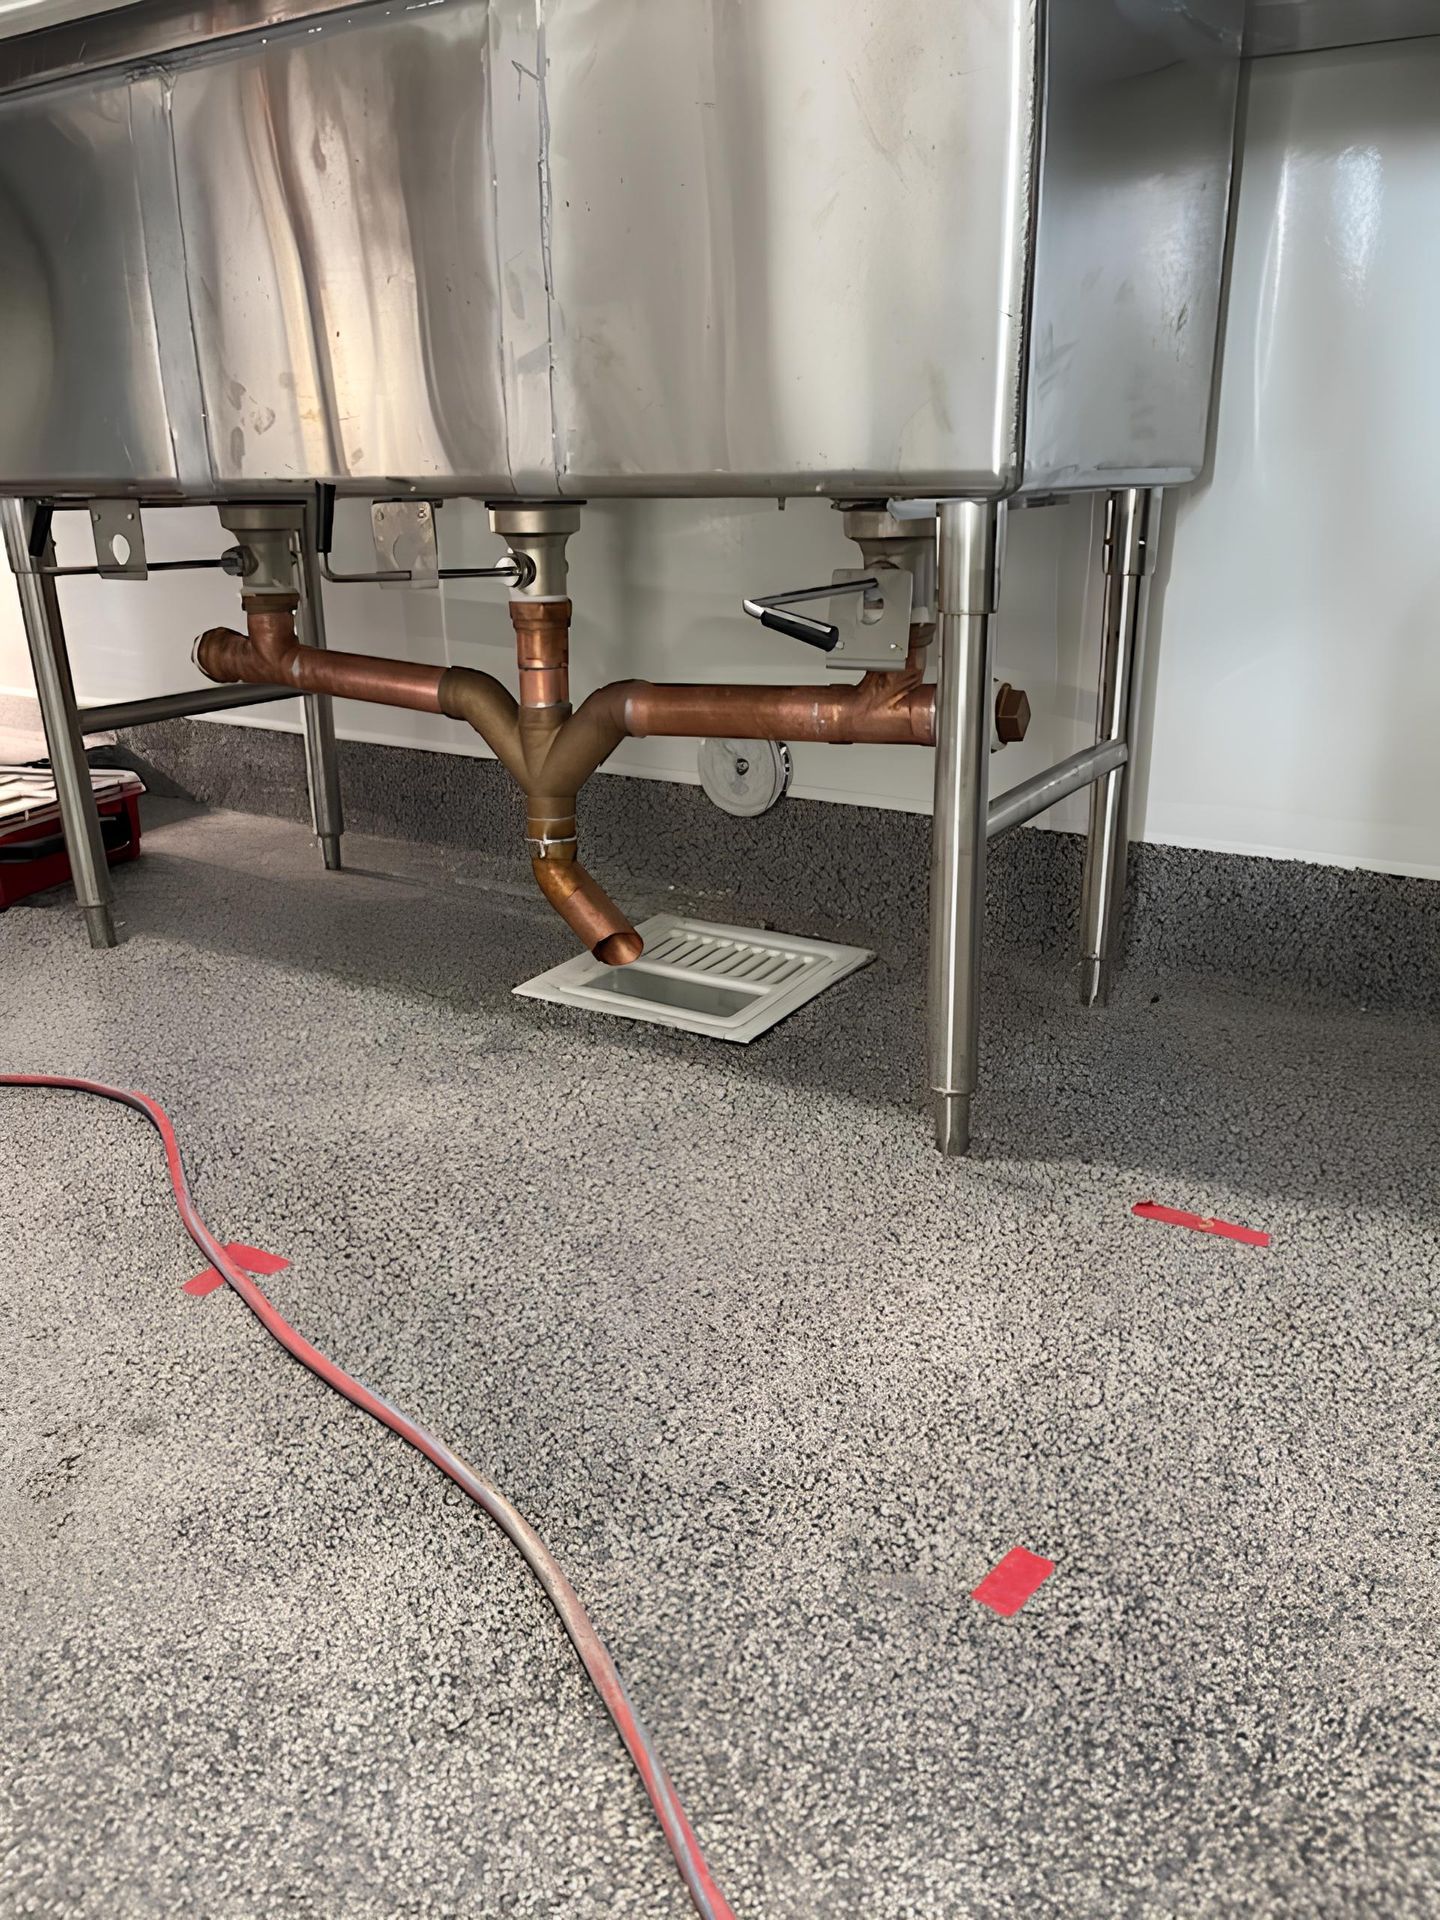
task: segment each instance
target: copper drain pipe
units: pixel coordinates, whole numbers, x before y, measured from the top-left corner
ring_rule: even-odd
[[[633,737],[727,735],[748,738],[848,744],[934,744],[935,688],[922,684],[923,660],[912,655],[905,670],[893,673],[867,673],[859,684],[832,688],[809,686],[752,687],[625,682],[603,690],[601,695],[622,696],[624,732]]]
[[[295,637],[295,595],[258,594],[243,597],[248,633],[212,628],[196,642],[195,662],[212,681],[287,684],[297,689],[445,714],[472,725],[527,796],[527,842],[535,878],[546,898],[591,952],[608,965],[627,965],[644,951],[640,935],[578,860],[577,799],[580,788],[626,737],[727,735],[804,742],[933,745],[936,691],[923,680],[924,646],[913,645],[902,671],[866,674],[858,684],[832,688],[812,686],[658,685],[641,681],[615,682],[594,692],[573,712],[568,697],[569,600],[512,599],[521,698],[519,703],[494,676],[464,668],[438,669],[389,659],[308,648]]]
[[[507,694],[508,713],[498,718],[489,677],[453,668],[442,677],[439,690],[440,711],[471,724],[505,763],[527,796],[527,843],[535,878],[549,903],[597,958],[608,965],[628,965],[644,951],[641,936],[579,861],[576,798],[579,786],[619,742],[607,734],[598,759],[582,754],[578,770],[571,770],[561,744],[575,721],[568,699],[568,632],[572,608],[569,600],[511,600],[510,607],[516,638],[521,699],[518,706]]]
[[[523,709],[499,680],[473,670],[424,667],[389,659],[307,648],[295,636],[295,595],[267,594],[243,597],[248,633],[218,627],[200,636],[194,660],[207,677],[222,682],[282,683],[298,689],[445,714],[471,723],[529,798],[527,833],[535,878],[546,898],[589,950],[608,965],[624,965],[640,957],[644,943],[629,921],[578,860],[574,792],[599,760],[587,765],[566,796],[547,793],[545,776],[550,754],[571,712],[567,700],[569,602],[513,603],[522,690],[529,698]],[[619,739],[608,738],[599,758],[607,757]]]
[[[364,655],[304,647],[296,638],[295,615],[298,599],[294,594],[259,594],[241,596],[248,634],[221,627],[203,634],[196,645],[194,659],[208,678],[223,683],[239,681],[293,685],[299,690],[436,713],[440,711],[438,689],[445,669]]]

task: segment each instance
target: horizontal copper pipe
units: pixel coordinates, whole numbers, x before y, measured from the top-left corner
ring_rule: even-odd
[[[869,675],[858,685],[831,688],[807,686],[658,685],[641,681],[613,683],[591,695],[572,718],[557,714],[552,756],[558,753],[578,785],[626,735],[699,737],[709,734],[817,742],[933,744],[934,688],[900,675]],[[434,712],[448,712],[471,721],[506,762],[513,756],[488,738],[491,730],[477,714],[461,712],[465,683],[495,685],[488,676],[371,656],[308,648],[265,635],[261,645],[232,629],[216,628],[202,635],[195,652],[198,665],[215,682],[288,683],[297,689]],[[573,726],[580,752],[573,756],[564,734]],[[444,705],[439,690],[448,670],[450,683]]]
[[[935,688],[898,674],[866,676],[859,684],[828,688],[821,686],[751,686],[630,683],[621,688],[624,733],[633,736],[718,736],[843,744],[934,744]]]
[[[625,965],[639,958],[644,949],[641,936],[574,856],[567,858],[548,857],[532,860],[533,873],[547,900],[595,957],[611,967]]]
[[[293,639],[293,615],[281,616],[291,622],[289,643],[274,633],[274,616],[266,615],[259,639],[222,627],[203,633],[195,649],[195,661],[208,678],[223,683],[289,684],[302,692],[325,694],[439,714],[439,687],[446,669],[384,658],[303,647]]]

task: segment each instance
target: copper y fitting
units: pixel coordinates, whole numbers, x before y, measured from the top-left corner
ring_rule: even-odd
[[[469,669],[451,668],[442,673],[438,690],[438,711],[472,726],[523,790],[527,776],[518,730],[518,712],[515,699],[503,685],[488,674]]]

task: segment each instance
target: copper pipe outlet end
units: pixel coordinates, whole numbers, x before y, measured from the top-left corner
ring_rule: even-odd
[[[535,878],[546,899],[587,948],[607,966],[624,966],[638,959],[644,950],[643,940],[622,913],[576,859],[551,857],[531,860]]]
[[[643,940],[631,926],[623,931],[607,937],[591,950],[604,964],[614,967],[628,965],[640,958],[644,948]]]
[[[222,684],[245,680],[252,659],[250,643],[247,636],[224,626],[205,631],[197,638],[192,651],[193,662],[207,678]]]

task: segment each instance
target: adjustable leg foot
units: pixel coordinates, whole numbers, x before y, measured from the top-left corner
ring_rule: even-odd
[[[1088,956],[1082,959],[1079,995],[1080,1005],[1087,1007],[1107,1005],[1110,994],[1112,964],[1109,959]]]
[[[95,949],[106,949],[114,947],[119,943],[111,909],[108,905],[88,905],[83,907],[82,911],[90,946]]]
[[[971,1096],[967,1094],[941,1094],[935,1096],[936,1145],[943,1157],[961,1157],[968,1153],[971,1142]]]

